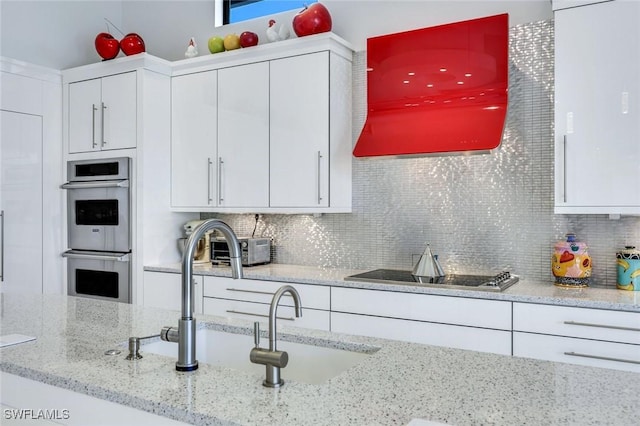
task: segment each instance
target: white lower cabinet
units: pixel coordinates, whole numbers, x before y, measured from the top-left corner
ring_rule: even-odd
[[[408,341],[433,345],[511,355],[511,302],[429,295],[334,287],[331,296],[331,331]]]
[[[149,271],[144,271],[144,306],[175,310],[181,310],[182,280],[182,275],[179,273],[169,273]],[[194,313],[199,314],[203,313],[203,276],[194,276]]]
[[[204,276],[204,313],[206,314],[248,319],[267,324],[269,315],[270,304],[274,294],[282,285],[291,285],[298,291],[302,304],[302,317],[295,318],[293,298],[288,293],[284,294],[278,307],[277,316],[280,324],[284,323],[300,327],[325,330],[329,331],[330,305],[330,288],[325,286],[318,286],[303,284],[253,280],[244,279],[240,280],[233,280],[232,278]]]
[[[270,304],[258,303],[235,300],[230,300],[206,297],[204,300],[204,312],[205,314],[222,316],[257,321],[265,325],[269,324],[268,323]],[[278,324],[291,325],[298,327],[330,331],[330,312],[303,307],[302,317],[295,318],[295,307],[282,305],[278,307],[277,316]]]
[[[640,314],[638,313],[519,303],[513,303],[513,355],[546,360],[631,371],[640,372]]]

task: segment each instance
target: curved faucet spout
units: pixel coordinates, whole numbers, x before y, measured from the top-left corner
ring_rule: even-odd
[[[289,293],[293,297],[296,317],[301,317],[302,315],[301,300],[299,294],[295,288],[288,285],[286,285],[279,288],[274,295],[270,306],[269,321],[269,351],[277,351],[277,342],[276,327],[277,309],[281,298],[285,293]]]
[[[232,269],[232,278],[235,279],[243,278],[243,272],[240,246],[237,237],[232,229],[224,222],[217,219],[209,219],[198,226],[189,237],[186,243],[182,259],[182,319],[192,318],[193,314],[193,259],[198,242],[209,230],[216,230],[220,231],[227,242],[230,252],[230,265]]]
[[[195,229],[187,240],[182,259],[182,310],[177,332],[171,327],[163,330],[161,336],[164,340],[177,341],[179,349],[176,367],[177,371],[192,371],[198,369],[198,362],[196,358],[196,322],[193,316],[194,296],[193,271],[193,257],[199,240],[210,230],[219,230],[226,240],[230,251],[230,262],[232,270],[232,278],[238,279],[243,277],[240,246],[234,231],[225,223],[216,219],[209,219],[201,224]]]

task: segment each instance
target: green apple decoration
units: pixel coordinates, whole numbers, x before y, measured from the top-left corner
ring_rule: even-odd
[[[214,36],[208,39],[208,48],[209,50],[212,54],[221,52],[225,51],[225,48],[224,41],[221,37],[217,36]]]

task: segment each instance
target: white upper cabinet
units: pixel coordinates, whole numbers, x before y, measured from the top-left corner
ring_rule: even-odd
[[[94,79],[69,83],[69,153],[73,153],[130,148],[136,148],[137,110],[136,72],[130,72]]]
[[[638,187],[640,172],[640,56],[640,1],[611,1],[555,11],[555,213],[640,214],[640,191]]]
[[[329,203],[329,163],[328,159],[329,147],[329,52],[324,52],[304,55],[271,61],[271,77],[270,81],[271,103],[270,137],[271,141],[271,150],[270,165],[271,173],[270,190],[270,206],[275,207],[327,207]]]
[[[172,208],[179,211],[217,211],[233,213],[311,213],[351,211],[351,191],[352,143],[351,120],[352,49],[341,39],[330,32],[251,48],[181,61],[174,64],[174,81],[187,80],[196,75],[217,72],[217,92],[193,93],[194,100],[189,100],[188,90],[178,94],[174,83],[173,113],[172,182],[173,197]],[[212,128],[214,124],[193,118],[201,104],[217,102],[217,132]],[[189,162],[212,158],[209,173],[182,179],[177,170],[189,170]],[[177,203],[176,193],[188,194],[202,186],[208,187],[212,201],[204,203],[188,198]],[[176,132],[186,132],[184,122],[189,122],[188,127],[199,127],[189,130],[189,155],[182,153],[186,142]],[[216,136],[216,155],[203,147],[212,139],[211,135]],[[198,91],[197,84],[191,90]]]
[[[171,161],[171,207],[183,207],[204,208],[216,206],[216,195],[217,180],[215,165],[217,161],[217,116],[218,112],[217,99],[217,71],[212,71],[190,74],[172,78],[172,118]]]
[[[218,151],[217,166],[219,182],[217,203],[221,207],[234,207],[263,208],[269,205],[269,61],[226,68],[218,70]]]

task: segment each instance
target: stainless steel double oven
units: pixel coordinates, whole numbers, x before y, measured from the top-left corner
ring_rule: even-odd
[[[71,249],[62,254],[67,258],[68,282],[68,294],[73,295],[127,303],[131,303],[131,206],[130,183],[131,159],[125,157],[108,159],[71,161],[67,165],[68,182],[61,186],[67,190],[68,210],[68,246]]]

